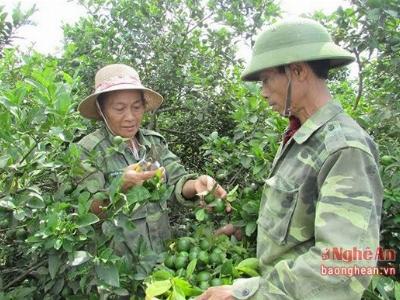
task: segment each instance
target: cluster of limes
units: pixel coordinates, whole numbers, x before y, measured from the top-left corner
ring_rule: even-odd
[[[164,265],[168,268],[174,271],[177,276],[186,277],[190,283],[204,290],[211,286],[217,286],[230,283],[230,279],[224,278],[222,280],[221,267],[225,262],[232,258],[231,253],[227,253],[221,248],[217,246],[213,246],[207,238],[196,239],[189,237],[183,237],[175,241],[170,248],[171,248],[164,261]],[[195,268],[193,274],[188,277],[186,273],[189,263],[194,262],[195,260]]]

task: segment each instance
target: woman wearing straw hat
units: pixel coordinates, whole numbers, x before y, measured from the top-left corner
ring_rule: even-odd
[[[99,168],[84,180],[94,180],[99,190],[105,189],[116,176],[122,176],[122,190],[127,191],[133,186],[141,184],[155,175],[156,170],[136,172],[134,166],[143,161],[157,162],[164,170],[167,183],[174,186],[174,198],[183,205],[191,205],[195,203],[188,200],[203,192],[212,190],[216,181],[208,175],[199,176],[187,173],[177,157],[168,149],[167,144],[163,136],[156,132],[140,128],[143,115],[146,112],[155,110],[161,105],[163,98],[160,94],[142,85],[138,73],[129,66],[121,64],[112,64],[104,67],[98,71],[95,77],[95,91],[80,103],[78,110],[83,117],[90,119],[101,121],[104,125],[94,132],[86,136],[78,143],[83,151],[83,159],[96,154],[104,158],[108,149],[118,137],[122,137],[126,142],[122,150],[101,161]],[[170,231],[166,203],[161,204],[155,203],[144,205],[135,211],[132,217],[135,225],[135,231],[124,230],[125,243],[132,251],[138,238],[142,237],[154,252],[159,252],[163,251],[163,242],[170,237]],[[101,208],[107,205],[107,199],[92,199],[91,211],[101,216]],[[218,185],[214,192],[216,196],[221,198],[225,197],[226,191]],[[130,252],[119,249],[125,253]]]

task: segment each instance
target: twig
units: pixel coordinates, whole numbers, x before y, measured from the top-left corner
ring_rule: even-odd
[[[19,276],[17,277],[6,285],[2,290],[6,290],[14,285],[19,282],[26,278],[32,271],[38,268],[43,265],[48,261],[46,260],[43,261],[35,265],[28,268],[28,270],[27,270]]]
[[[25,160],[37,146],[38,145],[38,141],[35,140],[35,143],[31,149],[27,152],[19,163],[20,166]]]
[[[357,108],[360,100],[362,96],[363,88],[363,76],[362,71],[363,73],[363,68],[362,63],[360,59],[360,54],[355,48],[354,51],[357,63],[359,67],[358,78],[359,76],[358,85],[358,90],[353,109],[354,112]]]

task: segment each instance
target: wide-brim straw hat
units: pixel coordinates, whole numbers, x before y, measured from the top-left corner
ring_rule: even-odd
[[[89,119],[102,120],[102,117],[98,110],[98,107],[96,103],[97,98],[100,94],[113,91],[124,90],[139,90],[143,92],[145,103],[145,111],[153,111],[159,107],[163,101],[163,97],[158,93],[142,85],[139,75],[132,67],[122,64],[111,64],[102,68],[96,73],[95,80],[95,91],[83,100],[80,102],[78,109],[82,116]]]

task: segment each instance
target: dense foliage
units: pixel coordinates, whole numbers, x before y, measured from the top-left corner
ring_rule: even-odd
[[[258,85],[241,83],[239,75],[244,63],[236,56],[236,45],[241,42],[251,45],[257,31],[279,15],[279,7],[271,1],[260,0],[238,1],[152,1],[79,0],[88,9],[88,15],[76,24],[65,26],[65,50],[61,59],[32,52],[23,53],[12,47],[12,37],[19,26],[28,23],[34,9],[23,13],[18,7],[10,17],[0,10],[0,201],[0,299],[40,298],[59,299],[114,298],[147,292],[149,296],[163,295],[172,299],[196,294],[212,282],[229,283],[236,277],[257,274],[252,260],[243,260],[254,255],[257,216],[262,187],[286,124],[285,120],[271,111],[260,96]],[[119,236],[119,220],[138,203],[165,200],[169,187],[156,182],[136,189],[126,196],[118,191],[118,182],[105,192],[112,201],[106,218],[102,221],[88,210],[94,188],[90,183],[82,185],[79,178],[88,168],[88,161],[81,161],[79,150],[74,144],[97,125],[84,120],[75,112],[80,99],[91,92],[95,72],[100,66],[115,62],[127,63],[137,68],[144,83],[161,93],[167,99],[160,109],[147,117],[145,125],[166,135],[173,151],[180,156],[188,169],[212,175],[231,192],[228,200],[233,207],[233,213],[206,220],[207,211],[199,209],[178,217],[173,225],[183,238],[171,241],[164,255],[156,256],[141,243],[131,263],[112,252],[110,245],[111,239]],[[340,8],[330,16],[319,13],[312,16],[330,27],[336,40],[355,54],[359,68],[357,80],[350,78],[348,71],[335,72],[329,82],[333,95],[354,118],[374,137],[380,148],[381,174],[385,187],[381,232],[381,246],[400,251],[400,106],[398,88],[400,69],[399,51],[400,45],[398,1],[357,1],[346,9]],[[364,299],[400,299],[399,269],[396,277],[375,276]],[[243,229],[244,240],[229,239],[210,240],[205,227],[216,226],[231,222]],[[109,151],[119,151],[117,143]],[[122,225],[129,229],[133,225],[128,222]],[[185,252],[194,256],[189,262]]]

